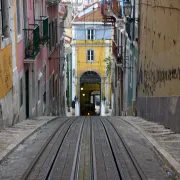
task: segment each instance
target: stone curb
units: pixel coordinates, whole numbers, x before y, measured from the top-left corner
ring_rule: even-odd
[[[121,117],[120,119],[126,122],[137,129],[153,146],[158,153],[165,162],[178,177],[179,179],[180,177],[180,165],[168,152],[164,149],[163,148],[154,138],[147,133],[140,127],[134,123]]]
[[[38,131],[43,127],[46,125],[59,118],[61,118],[60,115],[59,117],[55,117],[49,120],[47,120],[42,124],[35,129],[33,130],[22,139],[20,139],[20,141],[15,144],[11,145],[10,146],[10,147],[7,152],[8,153],[4,153],[3,157],[0,157],[0,163],[1,163],[6,160],[9,155],[21,144],[31,136]],[[35,118],[33,119],[31,120],[39,120]]]

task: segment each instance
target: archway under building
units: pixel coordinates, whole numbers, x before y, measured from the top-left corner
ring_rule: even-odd
[[[90,116],[96,115],[100,115],[101,111],[101,78],[99,74],[93,71],[87,71],[81,75],[80,80],[80,101],[80,115],[92,115]]]

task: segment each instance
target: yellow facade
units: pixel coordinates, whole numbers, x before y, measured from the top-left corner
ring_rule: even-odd
[[[106,78],[106,70],[105,66],[106,50],[105,41],[101,40],[77,40],[76,43],[77,62],[77,75],[79,80],[81,76],[84,72],[89,71],[94,71],[100,75],[101,79],[102,85],[104,85],[104,78]],[[94,62],[87,62],[87,59],[86,54],[87,50],[94,50],[95,53],[94,58]],[[102,96],[104,96],[105,89],[106,88],[102,87]],[[77,94],[78,94],[79,86],[76,89]]]
[[[11,89],[13,84],[12,81],[12,48],[11,44],[7,46],[1,50],[0,51],[0,99],[7,94],[7,92]]]

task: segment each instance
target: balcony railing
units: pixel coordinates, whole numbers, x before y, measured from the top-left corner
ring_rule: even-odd
[[[47,4],[53,5],[56,4],[60,3],[60,0],[46,0]]]
[[[35,24],[30,24],[32,25],[28,25],[32,27],[33,28],[25,29],[24,28],[25,40],[25,59],[35,59],[35,58],[39,52],[40,48],[39,46],[40,42],[40,38],[39,25]]]

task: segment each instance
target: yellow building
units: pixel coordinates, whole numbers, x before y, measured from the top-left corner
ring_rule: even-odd
[[[10,126],[15,122],[15,114],[16,112],[13,104],[18,104],[14,96],[15,92],[13,82],[14,74],[17,74],[16,61],[16,46],[15,42],[16,42],[15,38],[16,32],[15,24],[16,10],[16,0],[9,4],[9,1],[4,1],[4,2],[0,4],[0,9],[3,11],[0,11],[0,64],[0,129],[5,127]],[[13,102],[14,99],[14,103]]]
[[[12,57],[11,53],[12,51],[12,47],[10,43],[9,45],[0,50],[0,99],[2,99],[8,92],[12,87]]]
[[[99,114],[104,115],[106,111],[106,107],[109,105],[111,97],[111,93],[110,89],[111,85],[110,76],[107,69],[111,69],[109,61],[111,61],[111,54],[110,50],[111,48],[112,26],[104,26],[103,20],[100,9],[100,3],[94,3],[94,4],[85,9],[76,16],[72,23],[72,100],[76,99],[75,115],[95,115]]]

